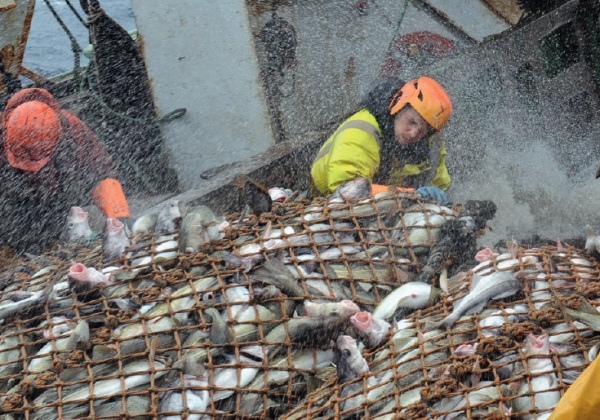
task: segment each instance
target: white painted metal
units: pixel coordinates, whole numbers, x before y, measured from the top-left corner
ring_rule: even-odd
[[[486,37],[503,32],[511,27],[507,22],[499,17],[495,12],[491,10],[480,0],[423,0],[455,26],[472,38],[481,43]]]
[[[200,182],[200,175],[204,170],[228,163],[244,160],[266,150],[274,141],[259,78],[259,68],[244,0],[178,0],[175,7],[174,2],[159,0],[132,0],[132,4],[159,115],[163,115],[177,108],[187,108],[187,114],[176,122],[163,124],[163,132],[173,165],[178,173],[182,189],[188,189]]]

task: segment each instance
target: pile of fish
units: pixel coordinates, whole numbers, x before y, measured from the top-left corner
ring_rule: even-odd
[[[393,318],[374,312],[372,316],[357,314],[351,318],[352,324],[365,334],[338,335],[334,351],[337,377],[309,395],[284,419],[365,418],[381,419],[404,418],[430,418],[445,419],[468,418],[504,418],[547,419],[564,392],[596,357],[600,346],[600,314],[596,307],[600,304],[599,264],[582,251],[562,246],[534,249],[518,249],[499,255],[488,249],[477,254],[480,264],[449,279],[442,277],[441,286],[448,291],[438,303],[402,318]]]
[[[275,201],[272,212],[257,215],[233,214],[218,218],[206,205],[189,208],[174,200],[166,204],[160,214],[140,217],[130,229],[118,220],[108,218],[102,241],[87,227],[87,215],[81,208],[71,208],[65,229],[65,246],[59,251],[32,258],[30,264],[2,274],[0,303],[0,409],[7,418],[146,418],[175,419],[317,417],[391,416],[401,409],[409,415],[449,417],[488,413],[545,410],[553,405],[554,397],[583,370],[594,351],[593,329],[587,326],[598,267],[570,248],[521,250],[504,255],[478,254],[477,258],[487,260],[466,273],[458,271],[478,264],[472,247],[481,221],[456,206],[451,208],[424,201],[413,193],[385,193],[369,199],[356,199],[351,189],[327,199],[287,200],[291,192],[278,191],[284,202]],[[549,381],[535,378],[557,378],[556,386],[543,389],[543,405],[530,397]]]

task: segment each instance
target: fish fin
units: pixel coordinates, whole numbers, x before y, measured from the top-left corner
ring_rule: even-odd
[[[568,308],[567,308],[562,304],[558,301],[557,300],[557,305],[563,314],[565,321],[569,322],[573,320],[574,318],[570,313]]]
[[[589,314],[600,316],[600,314],[593,305],[591,305],[585,298],[581,303],[579,309],[579,311]]]
[[[79,331],[79,335],[78,342],[84,343],[89,342],[90,338],[90,334],[89,325],[87,321],[80,321],[74,331]]]
[[[69,338],[66,345],[67,350],[74,350],[79,342],[89,342],[90,337],[89,328],[87,321],[80,321],[75,328]]]
[[[586,225],[585,230],[586,237],[588,238],[588,239],[596,236],[596,234],[594,230],[588,225]]]
[[[450,317],[447,317],[437,322],[432,322],[430,321],[425,324],[424,329],[426,331],[431,331],[438,328],[444,324],[444,322]]]
[[[158,356],[157,355],[156,353],[160,346],[160,340],[158,336],[153,336],[155,337],[151,340],[150,351],[150,356],[152,360],[156,360],[154,359]]]
[[[439,280],[439,284],[440,288],[444,293],[448,294],[449,292],[448,274],[447,269],[444,269],[440,275]]]
[[[480,382],[481,377],[481,373],[473,373],[471,377],[471,386],[473,387],[477,387],[477,386]],[[477,356],[472,368],[473,372],[481,369],[480,364],[480,358],[481,357]]]
[[[120,298],[114,298],[110,300],[110,301],[115,303],[122,311],[126,312],[130,310],[135,309],[135,303],[129,300],[130,299]]]
[[[509,290],[493,297],[493,299],[500,299],[508,297],[513,295],[517,293],[517,290]]]
[[[271,235],[272,231],[272,222],[269,220],[266,225],[265,228],[263,235],[264,240],[265,239],[269,239]]]
[[[475,289],[478,285],[482,278],[482,276],[477,275],[479,274],[474,274],[472,277],[471,285],[470,289],[471,291]]]
[[[398,298],[397,305],[399,308],[400,304],[406,301],[411,299],[411,297],[409,296],[404,296],[399,299]]]
[[[470,315],[476,313],[480,313],[483,309],[487,303],[487,301],[483,301],[472,307],[463,314],[466,315]]]

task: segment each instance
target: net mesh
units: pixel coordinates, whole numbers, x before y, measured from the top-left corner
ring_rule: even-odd
[[[344,384],[338,379],[331,342],[344,333],[357,336],[346,315],[307,317],[307,301],[318,303],[352,301],[363,311],[374,311],[385,296],[423,271],[444,239],[443,225],[460,217],[460,207],[450,209],[422,202],[412,194],[383,197],[354,205],[323,200],[278,205],[274,212],[239,220],[239,214],[227,215],[230,225],[223,239],[204,244],[199,252],[184,255],[177,251],[177,234],[147,235],[117,261],[103,261],[99,242],[74,245],[24,261],[2,273],[0,299],[0,410],[13,418],[204,418],[307,418],[367,416],[391,417],[400,410],[408,417],[434,417],[457,412],[467,416],[516,414],[515,402],[528,413],[539,411],[539,377],[557,378],[548,392],[562,392],[589,363],[590,349],[595,345],[593,329],[577,321],[566,322],[559,307],[577,309],[586,298],[593,306],[597,297],[598,265],[573,248],[520,250],[516,258],[501,255],[450,281],[450,293],[443,295],[438,303],[408,315],[399,325],[410,323],[410,327],[391,331],[377,347],[361,351],[370,370]],[[485,309],[506,320],[502,325],[484,329],[480,321],[487,313],[460,320],[450,329],[428,327],[451,313],[454,301],[467,293],[474,274],[485,275],[485,270],[526,270],[525,288],[509,300],[492,301]],[[538,355],[522,350],[527,335],[546,332],[555,345],[549,354]],[[112,275],[78,282],[67,274],[75,262]],[[530,359],[550,359],[551,371],[538,372],[530,367]],[[459,269],[460,259],[451,258],[442,265],[453,274]],[[514,305],[523,305],[522,314],[513,314]],[[477,343],[475,353],[467,349]]]

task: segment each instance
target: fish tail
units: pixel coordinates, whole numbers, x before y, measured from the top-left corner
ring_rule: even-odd
[[[581,303],[579,309],[579,311],[589,314],[594,315],[600,315],[600,313],[596,310],[594,306],[592,306],[585,298]]]
[[[560,310],[563,314],[565,321],[570,322],[574,320],[574,317],[570,314],[569,309],[565,307],[562,303],[558,302],[557,303],[557,304]]]

